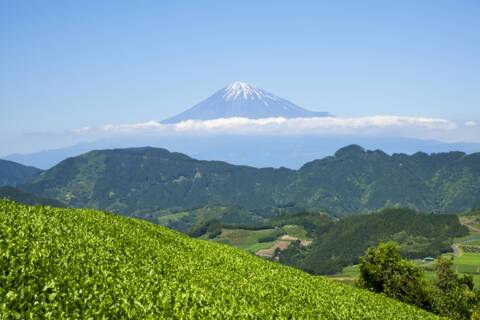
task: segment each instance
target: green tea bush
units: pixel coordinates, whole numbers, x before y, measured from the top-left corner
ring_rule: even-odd
[[[263,260],[240,250],[223,245],[195,239],[147,222],[92,210],[21,206],[9,201],[0,201],[0,318],[5,319],[73,319],[269,319],[433,319],[435,316],[416,308],[370,292],[338,283],[322,277],[315,277],[298,270]]]

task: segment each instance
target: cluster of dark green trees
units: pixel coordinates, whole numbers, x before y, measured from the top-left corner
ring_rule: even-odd
[[[419,307],[428,311],[454,319],[480,319],[480,291],[474,289],[473,277],[466,275],[459,276],[452,269],[452,261],[440,256],[435,263],[436,279],[432,284],[426,281],[422,270],[412,262],[401,257],[398,244],[392,242],[388,242],[369,249],[364,256],[360,258],[360,276],[357,285],[378,293],[383,293],[390,297]]]

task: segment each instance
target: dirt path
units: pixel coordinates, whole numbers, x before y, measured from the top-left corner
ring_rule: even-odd
[[[277,249],[282,250],[283,250],[287,249],[291,242],[292,241],[288,241],[280,240],[281,241],[276,241],[270,248],[266,249],[261,249],[256,252],[257,257],[258,256],[270,258],[273,258]]]
[[[459,248],[456,244],[453,244],[451,247],[453,251],[453,255],[457,257],[459,256],[461,252]]]
[[[470,225],[466,225],[468,229],[469,228],[472,232],[473,231],[477,233],[480,233],[480,228],[475,227]]]
[[[313,242],[311,240],[301,239],[288,235],[283,235],[280,239],[280,240],[285,241],[300,241],[300,246],[304,247],[309,245]]]

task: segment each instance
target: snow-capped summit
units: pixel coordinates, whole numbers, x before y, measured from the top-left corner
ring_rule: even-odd
[[[224,97],[226,101],[234,100],[239,98],[248,99],[255,99],[270,98],[266,92],[253,86],[249,84],[244,82],[236,81],[227,86],[224,90]]]
[[[288,101],[266,91],[244,82],[236,81],[223,88],[210,97],[189,109],[171,118],[164,120],[163,123],[175,123],[187,120],[208,120],[220,118],[243,117],[253,119],[276,117],[292,118],[319,117],[331,116],[326,112],[315,112],[300,107]]]

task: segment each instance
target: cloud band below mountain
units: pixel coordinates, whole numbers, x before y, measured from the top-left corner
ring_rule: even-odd
[[[369,116],[365,117],[347,118],[328,117],[287,119],[282,117],[257,119],[239,118],[223,118],[211,120],[188,120],[173,124],[164,124],[157,121],[149,121],[141,123],[127,124],[109,124],[94,128],[87,127],[72,131],[75,135],[104,136],[130,134],[162,134],[167,135],[190,134],[232,134],[255,135],[287,135],[318,134],[341,135],[345,134],[352,135],[382,135],[428,139],[432,139],[451,142],[455,141],[480,142],[480,129],[476,122],[469,121],[458,124],[449,120],[436,118],[393,116]]]

